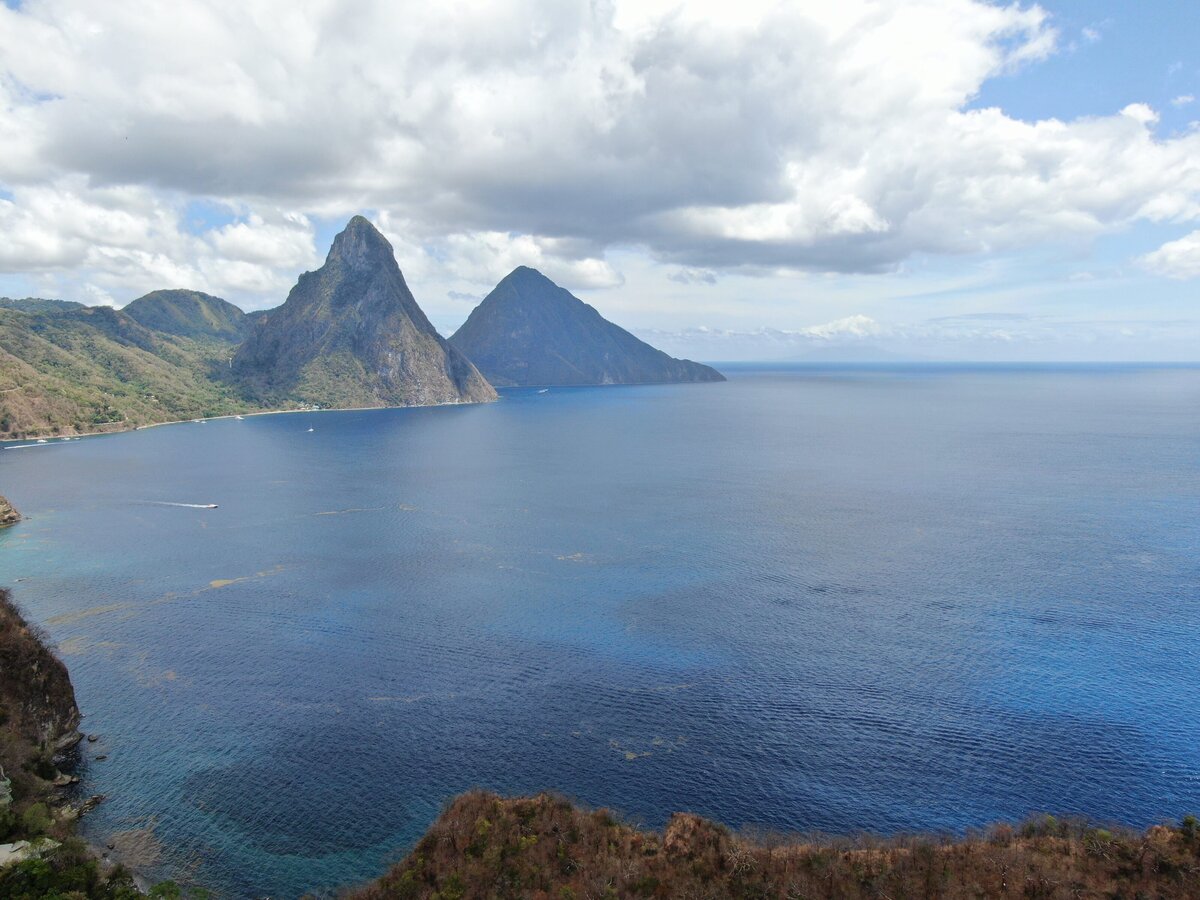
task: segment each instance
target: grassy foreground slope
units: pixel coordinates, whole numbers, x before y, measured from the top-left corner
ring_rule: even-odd
[[[1044,819],[1016,830],[1000,825],[985,835],[956,841],[921,839],[795,842],[746,840],[693,815],[676,814],[661,835],[619,824],[607,811],[586,812],[550,795],[510,800],[477,791],[455,799],[409,856],[381,879],[349,895],[355,900],[426,898],[477,900],[488,898],[702,898],[946,898],[1159,898],[1169,900],[1200,897],[1200,837],[1194,817],[1178,828],[1156,827],[1143,834],[1117,833]]]
[[[234,344],[215,340],[195,340],[152,331],[120,311],[102,307],[29,312],[0,308],[0,441],[44,435],[66,435],[129,428],[150,423],[239,412],[250,407],[233,385],[221,379]]]

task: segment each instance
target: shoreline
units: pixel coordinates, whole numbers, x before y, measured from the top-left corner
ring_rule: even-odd
[[[267,409],[155,422],[103,431],[95,431],[70,434],[38,433],[8,440],[0,441],[0,449],[7,450],[31,448],[30,442],[44,441],[47,443],[31,445],[42,447],[84,438],[114,435],[146,430],[171,425],[194,424],[231,419],[284,414],[338,412],[366,410],[391,410],[424,409],[459,406],[482,405],[498,401],[447,401],[449,402],[395,406],[391,405],[288,409]],[[20,446],[8,446],[15,443]]]

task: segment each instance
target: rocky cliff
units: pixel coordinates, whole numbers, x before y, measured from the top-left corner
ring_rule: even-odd
[[[42,634],[27,623],[6,589],[0,589],[0,719],[9,738],[3,745],[10,748],[22,743],[35,751],[60,749],[79,740],[80,714],[66,667],[49,649]]]
[[[594,309],[534,269],[520,266],[503,279],[483,300],[449,342],[465,354],[494,385],[584,385],[722,381],[725,377],[710,367],[687,360],[674,359],[604,318]]]
[[[324,265],[318,271],[302,275],[283,305],[256,321],[253,331],[232,360],[234,374],[252,395],[264,402],[287,398],[327,406],[408,406],[495,400],[496,392],[466,357],[440,337],[414,299],[395,260],[391,244],[364,218],[356,215],[334,241]]]
[[[0,495],[0,528],[8,527],[21,520],[21,515],[10,503],[4,496]]]

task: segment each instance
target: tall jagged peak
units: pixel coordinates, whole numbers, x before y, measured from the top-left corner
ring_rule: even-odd
[[[323,406],[404,406],[496,400],[496,393],[473,365],[439,335],[408,289],[389,242],[367,218],[355,215],[335,238],[323,267],[302,275],[284,303],[266,317],[256,320],[248,337],[234,355],[230,368],[248,393],[266,402],[301,400]]]
[[[353,268],[377,266],[382,263],[395,265],[394,249],[385,237],[368,219],[361,215],[356,215],[349,220],[343,231],[335,237],[326,260],[327,264],[338,261]]]

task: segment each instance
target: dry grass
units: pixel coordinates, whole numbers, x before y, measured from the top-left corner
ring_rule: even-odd
[[[955,841],[917,839],[797,842],[750,840],[690,814],[676,814],[661,835],[619,824],[607,811],[586,812],[549,795],[511,800],[476,791],[456,798],[407,858],[379,880],[348,895],[353,900],[393,898],[545,898],[585,900],[619,897],[700,898],[947,898],[1164,898],[1200,898],[1200,840],[1193,820],[1181,828],[1155,827],[1145,833],[1115,832],[1045,818],[1016,829],[1000,825],[983,834]]]

